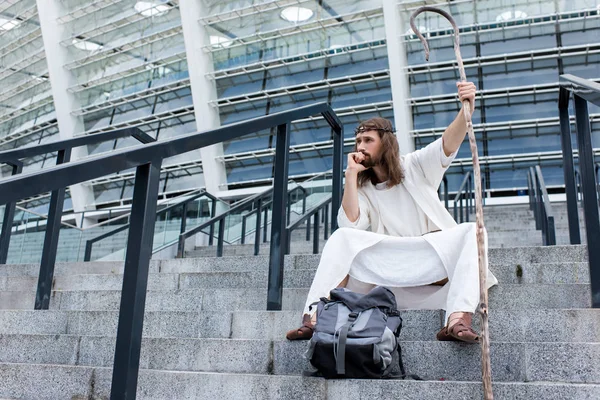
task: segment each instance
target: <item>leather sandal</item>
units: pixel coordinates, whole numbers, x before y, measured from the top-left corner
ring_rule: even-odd
[[[447,325],[438,332],[436,336],[437,340],[442,341],[459,341],[469,343],[479,343],[479,334],[472,329],[472,314],[466,312],[462,317],[450,318]],[[452,321],[456,321],[454,324],[450,325]]]
[[[287,332],[286,337],[289,340],[308,340],[312,338],[313,334],[314,327],[311,320],[311,316],[308,314],[304,314],[302,321],[302,326],[296,329],[291,330]]]

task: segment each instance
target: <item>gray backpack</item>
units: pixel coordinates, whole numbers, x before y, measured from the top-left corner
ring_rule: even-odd
[[[398,339],[402,325],[394,294],[387,288],[378,286],[365,295],[356,293],[344,288],[338,288],[331,291],[329,299],[323,298],[317,303],[317,320],[306,356],[317,372],[312,374],[330,378],[385,378],[405,376]],[[396,353],[402,376],[392,376]]]

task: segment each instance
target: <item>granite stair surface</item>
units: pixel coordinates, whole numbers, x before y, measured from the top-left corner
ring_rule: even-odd
[[[283,311],[266,311],[268,250],[257,256],[248,255],[254,245],[226,246],[232,255],[217,259],[205,249],[192,250],[185,259],[152,260],[150,266],[137,399],[441,399],[482,399],[479,345],[435,341],[443,320],[442,310],[403,310],[404,326],[401,335],[404,363],[409,373],[420,375],[425,381],[397,380],[329,380],[301,375],[309,366],[303,356],[308,342],[287,342],[283,336],[288,329],[298,326],[309,286],[319,262],[319,255],[308,254],[313,244],[304,240],[305,229],[293,237],[292,254],[285,257]],[[490,328],[493,386],[496,399],[600,399],[600,310],[591,308],[586,246],[538,246],[497,246],[489,249],[489,263],[500,284],[490,290]],[[109,397],[123,268],[123,262],[59,262],[56,266],[49,311],[33,311],[39,264],[0,264],[0,399],[105,399]],[[488,232],[495,223],[511,236],[523,230],[489,217]]]

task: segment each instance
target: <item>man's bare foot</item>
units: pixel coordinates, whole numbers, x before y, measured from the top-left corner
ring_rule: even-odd
[[[450,315],[447,325],[438,332],[436,336],[439,341],[461,341],[469,343],[479,343],[479,334],[472,329],[472,313],[460,312],[456,312]]]

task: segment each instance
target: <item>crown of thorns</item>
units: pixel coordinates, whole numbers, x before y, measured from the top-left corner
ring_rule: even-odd
[[[377,131],[381,133],[387,133],[385,132],[394,133],[397,131],[394,129],[380,128],[373,126],[360,126],[355,129],[355,135],[369,131]]]

